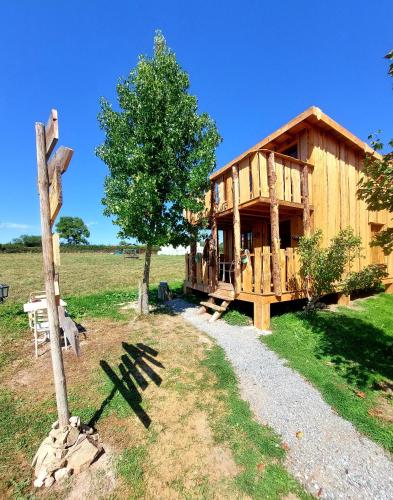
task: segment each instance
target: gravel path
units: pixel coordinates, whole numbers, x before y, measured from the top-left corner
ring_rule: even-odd
[[[208,323],[205,315],[197,315],[197,308],[177,298],[170,302],[171,307],[194,326],[214,338],[225,351],[234,368],[239,380],[242,397],[248,401],[258,420],[274,429],[289,447],[286,465],[289,471],[303,484],[306,489],[315,495],[319,492],[320,498],[337,499],[393,499],[393,464],[388,455],[383,449],[359,433],[352,424],[337,415],[322,398],[319,392],[296,372],[291,369],[258,339],[260,332],[252,327],[233,327],[220,320],[213,323]],[[300,439],[295,436],[299,431],[304,434]]]

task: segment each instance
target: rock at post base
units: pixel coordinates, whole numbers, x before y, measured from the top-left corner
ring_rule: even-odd
[[[77,474],[87,469],[101,451],[101,447],[97,447],[90,439],[84,439],[67,457],[67,468]]]

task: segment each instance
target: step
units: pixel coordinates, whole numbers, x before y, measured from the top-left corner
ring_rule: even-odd
[[[225,282],[219,281],[218,284],[218,290],[223,290],[234,291],[234,287],[233,284]]]
[[[207,302],[204,301],[200,302],[200,305],[214,310],[215,311],[220,312],[224,312],[226,309],[226,307],[220,306],[211,302]]]
[[[220,291],[222,290],[217,289],[217,290],[209,294],[209,297],[215,298],[221,300],[229,301],[233,301],[234,299],[234,292],[232,292],[225,290]]]

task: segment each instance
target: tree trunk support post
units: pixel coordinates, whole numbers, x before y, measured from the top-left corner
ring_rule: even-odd
[[[240,224],[239,201],[240,194],[239,187],[238,165],[233,165],[232,168],[233,192],[233,225],[234,239],[233,237],[234,245],[234,288],[235,294],[239,294],[241,290],[241,264],[240,260],[241,244],[241,228]]]
[[[211,235],[214,244],[213,249],[213,263],[211,271],[212,272],[211,281],[211,285],[213,289],[216,289],[218,285],[218,269],[219,251],[218,232],[216,216],[217,207],[216,194],[216,185],[215,181],[211,181],[211,206],[210,215]]]
[[[55,274],[52,235],[50,219],[51,219],[49,193],[49,182],[47,162],[45,127],[42,123],[36,123],[35,127],[36,135],[36,144],[38,175],[38,184],[40,200],[40,212],[42,236],[42,248],[45,286],[50,334],[51,355],[56,398],[59,425],[62,429],[69,424],[69,413],[65,373],[60,342],[60,328],[58,310],[55,291]]]
[[[261,330],[270,330],[270,303],[264,303],[254,302],[253,306],[254,310],[254,326]]]
[[[279,224],[279,213],[276,190],[275,156],[273,151],[269,154],[267,168],[270,205],[271,233],[272,268],[273,289],[276,296],[281,296],[282,292],[281,287],[281,277],[279,255],[280,247]]]
[[[138,309],[139,314],[145,314],[145,315],[149,314],[149,301],[148,296],[150,273],[150,268],[152,249],[152,244],[146,244],[145,254],[144,271],[143,278],[139,286]]]
[[[303,166],[302,174],[303,208],[303,221],[304,235],[309,236],[311,232],[311,221],[310,210],[309,197],[308,174],[308,166],[307,164]]]

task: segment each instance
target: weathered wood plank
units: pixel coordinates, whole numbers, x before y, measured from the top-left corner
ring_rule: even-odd
[[[52,227],[53,225],[62,205],[62,190],[61,175],[60,170],[56,169],[52,176],[52,183],[50,187],[50,192],[49,196],[50,204],[50,223]]]
[[[258,153],[259,169],[260,186],[261,192],[261,196],[264,197],[269,197],[269,191],[267,173],[267,157],[265,153]]]
[[[56,169],[58,169],[62,175],[66,171],[72,158],[74,151],[70,148],[61,146],[49,161],[48,164],[48,168],[49,182],[51,185],[53,175]]]
[[[56,109],[52,109],[47,123],[45,127],[45,132],[46,154],[46,159],[48,159],[52,152],[58,141],[59,136],[58,123],[58,114]]]
[[[260,187],[260,175],[258,158],[258,154],[255,154],[251,156],[251,168],[252,190],[252,198],[256,198],[259,197],[261,192]]]
[[[263,293],[271,293],[271,256],[270,247],[266,246],[263,246],[262,252],[262,285]]]
[[[53,249],[54,263],[55,266],[58,267],[60,266],[60,248],[59,233],[54,233],[52,236]]]
[[[240,204],[250,200],[251,196],[250,195],[250,172],[249,159],[247,158],[241,162],[240,161],[239,168],[239,179],[240,201],[239,199]]]

